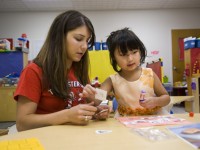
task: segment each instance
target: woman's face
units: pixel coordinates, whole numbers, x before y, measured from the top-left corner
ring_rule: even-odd
[[[140,58],[141,58],[139,49],[135,49],[127,52],[127,54],[123,55],[121,51],[117,48],[114,52],[114,56],[117,63],[119,67],[123,70],[129,71],[133,71],[135,69],[140,65]]]
[[[67,58],[67,64],[69,65],[68,68],[70,68],[73,61],[74,62],[79,62],[81,59],[83,55],[84,55],[88,48],[88,42],[90,38],[91,35],[87,27],[86,26],[82,26],[80,27],[68,32],[68,34],[66,36],[66,42]]]

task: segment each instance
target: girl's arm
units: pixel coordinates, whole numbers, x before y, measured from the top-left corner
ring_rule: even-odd
[[[100,88],[106,91],[108,92],[106,93],[110,93],[113,89],[112,82],[110,77],[109,77],[102,83]]]
[[[154,90],[154,91],[156,95],[155,97],[148,97],[143,100],[145,101],[141,101],[140,104],[142,106],[146,108],[150,108],[151,109],[157,107],[163,107],[169,104],[170,100],[170,97],[166,90],[162,84],[160,80],[156,74],[154,72],[154,88],[153,86]]]
[[[162,107],[168,105],[170,102],[170,97],[168,93],[162,84],[160,80],[156,74],[154,72],[154,91],[157,97],[155,99],[155,103],[157,106],[161,106]]]
[[[93,106],[92,107],[93,103],[89,104],[83,104],[75,106],[69,109],[65,109],[54,113],[46,114],[36,114],[37,104],[33,102],[29,99],[25,97],[21,96],[19,96],[19,98],[17,102],[17,115],[16,122],[17,130],[20,131],[46,126],[64,124],[68,123],[75,124],[84,125],[88,123],[89,122],[85,120],[85,116],[88,116],[88,118],[86,119],[90,120],[97,110],[97,108]]]

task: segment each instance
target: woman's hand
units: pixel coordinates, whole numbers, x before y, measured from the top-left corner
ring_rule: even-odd
[[[98,106],[97,107],[97,112],[95,113],[93,117],[95,118],[93,119],[104,120],[108,118],[111,111],[111,107],[107,105],[100,105]]]
[[[85,125],[88,124],[89,120],[91,120],[93,115],[97,112],[97,107],[93,106],[94,104],[94,102],[92,102],[88,104],[80,104],[76,106],[72,107],[69,109],[68,110],[67,114],[68,118],[68,122],[72,123],[73,124]]]
[[[87,84],[83,89],[82,93],[79,94],[79,96],[87,99],[87,102],[91,103],[89,102],[94,102],[94,106],[98,106],[101,102],[101,100],[95,99],[95,94],[97,93],[96,89],[89,84]]]
[[[89,84],[87,84],[83,89],[82,93],[79,94],[80,97],[86,98],[90,100],[90,101],[94,101],[96,92],[96,89]]]

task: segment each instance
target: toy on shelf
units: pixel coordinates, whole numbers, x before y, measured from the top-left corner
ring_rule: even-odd
[[[6,39],[0,39],[0,52],[6,52],[11,50],[12,48],[12,44],[13,40],[12,39],[8,39],[4,38]]]
[[[6,50],[7,49],[11,49],[7,46],[9,45],[8,42],[10,42],[5,39],[1,39],[3,40],[0,40],[0,49]]]
[[[27,53],[29,52],[29,39],[28,41],[27,36],[24,32],[19,39],[18,37],[18,45],[16,46],[16,50],[19,50],[24,52]]]
[[[18,73],[14,72],[12,73],[11,73],[2,78],[0,78],[0,87],[16,86],[17,86],[18,80],[19,82],[19,77],[20,75]]]

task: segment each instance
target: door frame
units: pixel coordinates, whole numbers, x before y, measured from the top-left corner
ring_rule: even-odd
[[[171,30],[172,40],[172,71],[173,83],[180,81],[182,81],[183,77],[183,73],[185,68],[184,65],[184,60],[179,60],[179,41],[178,43],[179,38],[184,38],[192,36],[193,37],[200,37],[200,29],[173,29]]]

